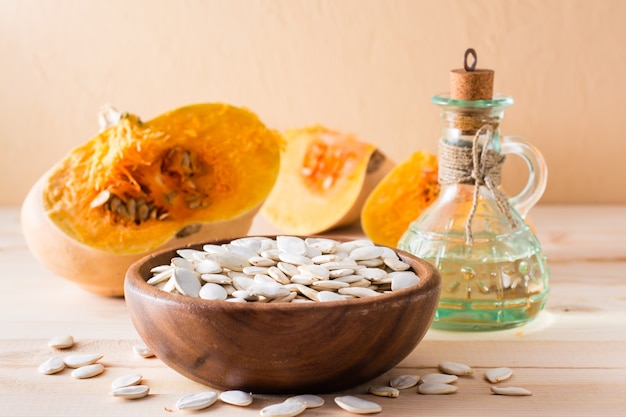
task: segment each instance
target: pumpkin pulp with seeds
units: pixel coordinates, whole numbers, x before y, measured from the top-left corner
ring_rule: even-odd
[[[146,122],[128,113],[85,144],[76,148],[41,177],[30,190],[22,206],[22,231],[29,248],[38,260],[55,274],[75,282],[88,291],[107,296],[123,296],[125,274],[131,264],[146,255],[157,250],[247,234],[254,218],[277,178],[280,164],[281,136],[268,128],[252,112],[225,103],[191,105],[173,110]]]
[[[259,130],[255,116],[229,106],[207,104],[184,107],[162,115],[146,124],[131,114],[123,115],[118,124],[107,129],[87,143],[73,151],[53,169],[44,187],[44,207],[53,222],[67,234],[86,245],[113,252],[128,253],[143,251],[158,245],[177,233],[192,233],[196,224],[233,218],[259,204],[269,192],[277,174],[278,140],[266,130]]]

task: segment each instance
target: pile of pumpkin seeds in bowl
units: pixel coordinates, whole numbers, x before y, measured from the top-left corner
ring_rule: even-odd
[[[168,265],[159,265],[151,269],[152,276],[146,282],[167,292],[210,300],[224,300],[230,302],[323,302],[376,296],[418,285],[421,280],[408,263],[402,261],[394,250],[388,247],[376,245],[368,239],[360,239],[343,242],[328,238],[315,237],[279,236],[273,237],[245,237],[236,239],[224,244],[205,244],[201,250],[187,248],[177,249],[177,254]]]

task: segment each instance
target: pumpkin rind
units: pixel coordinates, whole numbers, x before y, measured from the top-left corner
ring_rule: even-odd
[[[438,173],[438,161],[436,156],[424,151],[416,151],[387,174],[374,189],[364,204],[361,215],[361,226],[367,237],[377,244],[396,247],[400,238],[411,222],[418,218],[424,209],[430,205],[439,194]]]
[[[387,158],[373,145],[359,140],[355,136],[332,130],[322,126],[315,126],[306,128],[289,130],[283,133],[286,144],[282,153],[280,173],[272,191],[260,211],[267,221],[285,233],[304,235],[317,234],[358,221],[362,207],[369,193],[395,164]]]
[[[41,178],[29,192],[22,209],[22,226],[27,243],[35,256],[54,273],[77,283],[92,292],[105,295],[122,295],[124,275],[129,264],[150,252],[167,247],[247,234],[253,218],[271,189],[278,175],[280,154],[280,135],[264,126],[252,112],[229,105],[219,103],[191,105],[174,110],[145,123],[140,122],[135,116],[125,115],[118,124],[105,130],[85,144],[75,149]],[[113,195],[129,208],[127,201],[133,200],[151,208],[153,215],[140,214],[133,206],[133,216],[112,209]],[[108,203],[99,201],[102,192],[109,195]],[[166,192],[172,193],[168,200]]]

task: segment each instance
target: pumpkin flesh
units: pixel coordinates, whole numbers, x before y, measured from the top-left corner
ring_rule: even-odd
[[[353,135],[331,130],[320,125],[306,128],[289,130],[283,133],[286,144],[281,159],[281,166],[279,176],[273,189],[260,211],[268,221],[284,232],[303,235],[315,234],[352,223],[358,220],[362,206],[368,193],[393,166],[393,162],[388,159],[373,145],[359,140]]]
[[[436,156],[424,151],[416,151],[408,158],[396,166],[376,187],[365,202],[361,215],[361,226],[367,237],[377,244],[393,247],[397,247],[398,242],[411,223],[420,216],[424,209],[430,205],[439,194],[438,171],[438,161]]]

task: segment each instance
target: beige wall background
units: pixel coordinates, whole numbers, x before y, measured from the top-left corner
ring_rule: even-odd
[[[195,102],[221,101],[253,109],[266,124],[279,130],[319,123],[359,135],[362,139],[376,144],[396,162],[419,148],[435,152],[440,129],[438,109],[429,102],[432,95],[448,90],[448,70],[460,67],[466,47],[477,49],[479,66],[496,70],[495,90],[515,98],[515,104],[506,111],[502,134],[525,136],[543,151],[551,174],[542,203],[626,203],[626,139],[621,127],[626,118],[626,0],[93,0],[0,0],[0,204],[19,204],[34,181],[66,153],[98,132],[97,113],[105,102],[148,119],[174,107]],[[525,181],[524,165],[512,159],[505,173],[505,186],[512,195]]]

